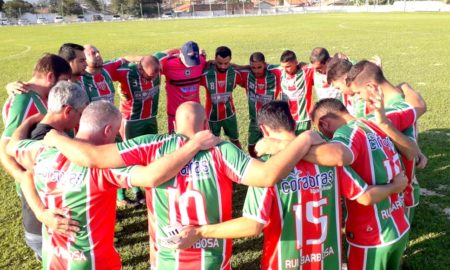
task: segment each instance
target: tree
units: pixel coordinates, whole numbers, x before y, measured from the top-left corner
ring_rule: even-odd
[[[88,7],[89,6],[92,9],[96,11],[100,11],[101,10],[101,6],[99,2],[100,1],[94,0],[84,0],[84,1]]]
[[[3,6],[3,10],[7,16],[7,17],[14,18],[19,18],[21,14],[28,12],[33,12],[34,10],[33,6],[31,3],[21,0],[13,0],[11,1],[7,1]]]

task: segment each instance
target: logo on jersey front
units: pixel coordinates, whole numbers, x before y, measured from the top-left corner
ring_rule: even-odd
[[[190,69],[186,69],[184,73],[186,77],[192,76],[191,75],[191,70]]]

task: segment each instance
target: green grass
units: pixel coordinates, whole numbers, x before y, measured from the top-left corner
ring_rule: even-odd
[[[312,48],[317,46],[326,47],[331,52],[344,52],[354,59],[369,58],[376,54],[382,57],[386,76],[394,83],[407,81],[422,94],[428,104],[428,113],[420,119],[420,145],[429,158],[429,164],[426,169],[418,172],[418,178],[423,187],[443,195],[422,197],[412,229],[409,245],[404,258],[404,269],[450,269],[450,257],[446,254],[450,248],[450,221],[442,209],[450,207],[450,193],[448,183],[450,179],[450,118],[448,102],[450,98],[449,84],[450,26],[450,14],[427,13],[393,14],[323,14],[191,20],[137,21],[132,22],[12,27],[0,27],[0,86],[17,79],[26,80],[30,78],[33,64],[43,52],[56,52],[61,44],[67,42],[95,44],[102,52],[105,59],[131,54],[143,54],[180,46],[187,40],[196,40],[211,56],[218,45],[228,45],[233,51],[233,60],[237,63],[246,63],[249,55],[255,51],[263,51],[269,63],[277,63],[283,49],[294,49],[300,59],[306,61]],[[37,269],[39,265],[24,244],[20,218],[20,205],[13,188],[13,180],[1,171],[0,188],[1,192],[0,207],[0,269]],[[148,269],[148,255],[145,209],[127,209],[118,211],[122,218],[117,227],[117,244],[125,269]],[[233,266],[237,269],[257,269],[261,244],[260,239],[235,240]],[[238,88],[235,93],[241,137],[245,147],[248,120],[247,105],[242,89]],[[166,132],[165,97],[163,93],[160,106],[160,131]],[[245,189],[239,188],[234,215],[238,217]],[[0,93],[0,100],[6,100],[6,93]]]

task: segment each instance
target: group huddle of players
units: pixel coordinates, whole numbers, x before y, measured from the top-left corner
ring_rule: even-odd
[[[39,59],[28,82],[16,82],[6,85],[10,94],[3,108],[4,131],[0,146],[0,159],[6,171],[15,179],[21,200],[26,242],[42,262],[44,269],[121,269],[120,257],[114,246],[114,228],[116,216],[116,199],[122,206],[130,201],[124,197],[123,188],[133,188],[137,200],[148,207],[151,269],[231,269],[232,239],[264,234],[261,269],[341,269],[346,260],[348,269],[399,269],[419,196],[415,167],[425,167],[426,161],[417,144],[416,122],[426,111],[425,101],[406,83],[394,87],[385,77],[379,63],[365,60],[354,63],[341,53],[331,57],[325,48],[313,48],[309,64],[299,62],[294,52],[287,50],[282,53],[279,65],[268,65],[262,52],[251,53],[248,65],[231,64],[231,50],[226,46],[217,47],[214,59],[208,61],[196,42],[189,41],[180,48],[143,56],[131,55],[104,63],[99,51],[93,45],[62,44],[58,55],[46,54]],[[242,151],[232,94],[237,85],[246,90],[250,121],[248,129],[248,155]],[[165,77],[169,134],[158,134],[157,117],[161,77]],[[233,182],[249,186],[241,218],[232,219]],[[115,82],[119,82],[120,108],[114,106]],[[342,227],[349,245],[346,257],[342,251]],[[206,90],[205,106],[200,105],[200,85]],[[231,142],[218,139],[222,129]],[[344,206],[346,210],[345,224],[341,224]],[[139,188],[145,188],[145,197]]]

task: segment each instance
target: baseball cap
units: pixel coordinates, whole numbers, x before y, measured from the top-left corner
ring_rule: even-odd
[[[200,64],[199,52],[199,48],[197,43],[193,41],[188,41],[182,46],[181,51],[184,57],[185,63],[188,66],[196,66]]]

